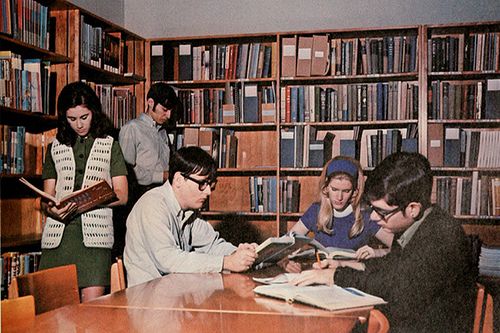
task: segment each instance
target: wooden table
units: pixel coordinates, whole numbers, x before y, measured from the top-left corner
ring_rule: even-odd
[[[334,328],[334,332],[351,332],[354,326],[367,318],[370,308],[330,312],[299,304],[289,304],[283,301],[255,295],[252,291],[256,284],[249,275],[239,274],[214,274],[171,274],[119,292],[101,297],[91,302],[78,305],[65,307],[37,316],[34,323],[28,327],[20,327],[16,332],[181,332],[298,332],[329,332]]]

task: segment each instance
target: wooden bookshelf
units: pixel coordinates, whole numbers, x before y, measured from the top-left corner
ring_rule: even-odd
[[[299,127],[315,129],[317,139],[329,132],[336,134],[335,140],[348,139],[355,130],[361,132],[360,159],[367,175],[373,168],[369,163],[366,136],[381,130],[385,132],[400,129],[403,136],[418,127],[418,132],[410,143],[417,144],[417,151],[427,156],[429,143],[428,128],[429,124],[439,124],[445,127],[498,130],[500,119],[464,119],[460,117],[453,119],[432,119],[429,91],[433,81],[483,81],[483,95],[487,81],[500,78],[499,64],[484,68],[459,67],[448,70],[434,66],[430,60],[436,59],[436,50],[432,51],[433,39],[438,36],[462,34],[461,40],[472,34],[499,34],[500,22],[481,22],[445,25],[422,25],[391,27],[297,31],[264,34],[201,36],[151,39],[146,42],[146,86],[158,80],[171,84],[192,98],[200,91],[225,90],[230,87],[233,91],[246,84],[257,85],[258,90],[270,86],[276,93],[276,120],[270,124],[246,123],[242,120],[229,123],[218,120],[207,121],[202,117],[178,121],[177,131],[192,128],[232,129],[239,134],[237,164],[235,168],[220,168],[218,189],[210,197],[209,209],[203,214],[214,224],[220,223],[221,216],[232,216],[258,223],[259,227],[275,236],[285,233],[315,199],[317,183],[322,168],[306,165],[282,166],[280,160],[283,151],[280,143],[282,129]],[[204,46],[202,53],[213,50],[213,46],[265,42],[276,44],[272,50],[273,75],[263,78],[243,76],[199,75],[179,79],[180,64],[179,48],[188,44],[192,53],[195,47]],[[384,107],[397,109],[386,114],[367,116],[358,112],[359,104],[358,95],[340,106],[356,113],[346,119],[341,112],[335,118],[290,117],[286,112],[291,112],[290,91],[294,88],[313,91],[313,87],[345,92],[346,87],[355,93],[364,88],[372,95],[368,110],[379,111],[373,89],[385,86],[400,89],[392,93],[393,105]],[[280,211],[282,200],[278,184],[276,190],[277,212],[251,212],[251,196],[248,189],[250,177],[273,177],[300,181],[300,191],[297,213]],[[469,177],[475,172],[493,177],[499,177],[500,166],[484,167],[456,167],[440,165],[432,168],[437,177]],[[473,226],[474,233],[485,225],[498,232],[498,216],[479,214],[460,214],[458,218]],[[191,53],[191,66],[206,65]],[[306,111],[317,103],[305,103]],[[319,68],[326,63],[328,68],[323,73]],[[305,50],[299,50],[301,42],[305,42]],[[297,72],[298,67],[305,67],[305,72]],[[325,35],[327,41],[326,54],[321,54],[325,49]],[[496,50],[489,50],[498,57],[498,46]],[[410,95],[401,96],[404,88]],[[266,168],[258,167],[265,161]],[[334,95],[338,104],[340,95]],[[411,110],[398,110],[405,106]],[[252,141],[248,146],[242,141]],[[444,147],[444,136],[440,142]],[[339,153],[336,147],[333,154]],[[480,107],[484,108],[484,99]]]
[[[65,0],[39,1],[46,6],[49,25],[47,44],[43,48],[43,42],[35,45],[22,39],[14,33],[4,31],[0,33],[0,51],[10,51],[20,56],[22,60],[36,58],[50,62],[50,73],[52,80],[50,87],[51,97],[42,112],[33,112],[18,105],[0,105],[0,124],[13,127],[22,126],[26,129],[26,134],[31,140],[26,142],[24,158],[25,166],[31,166],[22,172],[8,172],[4,169],[0,176],[2,188],[0,202],[1,208],[2,252],[12,250],[18,251],[38,249],[42,231],[43,216],[39,210],[39,198],[24,190],[24,186],[19,183],[18,178],[24,177],[34,181],[39,188],[43,186],[41,179],[42,155],[46,153],[47,146],[55,135],[57,124],[56,98],[63,87],[70,82],[82,80],[129,90],[135,104],[133,109],[135,113],[129,116],[134,117],[142,111],[145,95],[145,39]],[[82,20],[88,21],[105,32],[118,37],[120,45],[119,71],[115,72],[81,61],[82,45]]]

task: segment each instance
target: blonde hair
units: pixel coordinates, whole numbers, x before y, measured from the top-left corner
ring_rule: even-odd
[[[358,235],[363,231],[364,227],[363,217],[361,213],[361,202],[364,189],[364,174],[359,162],[351,157],[343,156],[336,156],[325,164],[319,179],[319,198],[320,207],[317,219],[317,230],[331,235],[333,232],[334,219],[333,208],[327,193],[328,187],[332,179],[336,179],[349,180],[353,186],[352,190],[353,192],[350,201],[354,213],[355,221],[349,233],[349,238],[352,238]],[[327,176],[328,167],[333,160],[344,160],[353,163],[357,169],[357,176],[356,178],[346,172],[333,172]]]

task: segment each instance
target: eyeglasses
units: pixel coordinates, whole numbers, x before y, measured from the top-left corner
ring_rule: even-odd
[[[404,207],[397,207],[393,209],[388,211],[374,206],[370,204],[368,206],[379,215],[382,220],[387,221],[388,218],[398,212],[404,209]]]
[[[217,183],[217,180],[211,181],[205,180],[207,179],[200,180],[193,178],[190,176],[184,173],[181,173],[181,175],[185,178],[190,180],[197,184],[198,184],[199,191],[204,191],[207,187],[208,186],[210,187],[211,191],[214,191]]]

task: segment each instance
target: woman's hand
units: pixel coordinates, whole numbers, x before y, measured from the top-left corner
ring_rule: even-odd
[[[61,208],[57,208],[52,202],[46,203],[46,207],[45,211],[47,215],[59,221],[64,223],[66,221],[70,220],[75,214],[77,210],[77,204],[71,202]]]

